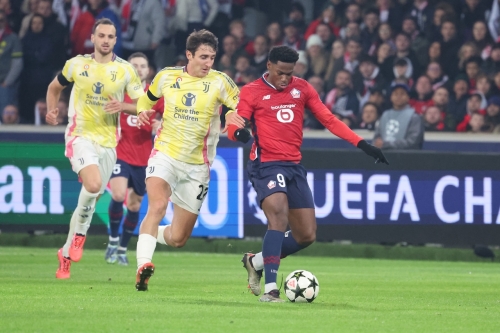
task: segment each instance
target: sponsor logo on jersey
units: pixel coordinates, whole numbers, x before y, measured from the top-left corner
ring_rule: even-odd
[[[95,94],[102,94],[104,87],[103,83],[97,82],[93,84],[92,89]]]
[[[114,82],[116,81],[117,73],[116,71],[112,71],[110,72],[111,76],[111,81]]]
[[[204,88],[203,92],[205,93],[209,93],[208,92],[210,88],[210,82],[203,82]]]
[[[80,73],[79,76],[89,77],[88,72],[86,71],[84,71]]]
[[[276,182],[272,180],[270,180],[268,184],[267,183],[267,187],[270,189],[274,189],[272,188],[276,187]]]
[[[271,95],[266,95],[264,96],[263,96],[262,100],[270,100]]]
[[[290,94],[291,94],[293,98],[300,98],[301,92],[297,89],[295,88],[291,90]]]
[[[182,96],[182,103],[186,106],[191,107],[196,101],[196,95],[195,95],[191,93],[187,93]]]
[[[179,76],[177,79],[176,77],[176,82],[169,87],[175,89],[180,89],[180,83],[182,80],[181,76],[180,78]]]

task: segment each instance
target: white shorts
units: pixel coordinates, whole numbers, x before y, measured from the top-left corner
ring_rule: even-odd
[[[205,164],[198,165],[182,162],[172,158],[161,152],[154,150],[154,154],[148,159],[148,166],[146,170],[146,179],[150,177],[158,177],[166,181],[170,186],[172,193],[170,200],[175,204],[190,212],[198,215],[201,207],[208,191],[208,185],[210,177],[210,168]]]
[[[115,148],[104,147],[92,141],[82,137],[66,137],[66,141],[65,156],[69,158],[73,171],[78,174],[84,168],[89,165],[97,165],[99,169],[102,182],[100,193],[104,193],[108,182],[112,173],[117,157]]]

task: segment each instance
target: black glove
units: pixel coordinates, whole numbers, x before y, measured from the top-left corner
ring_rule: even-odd
[[[235,137],[237,141],[239,141],[243,143],[247,143],[250,140],[251,136],[250,132],[247,129],[243,128],[239,128],[241,129],[237,129],[234,133],[234,137]]]
[[[358,148],[362,150],[368,155],[376,159],[375,163],[384,163],[388,165],[390,164],[382,152],[382,150],[372,145],[367,143],[365,140],[361,140],[357,145]]]

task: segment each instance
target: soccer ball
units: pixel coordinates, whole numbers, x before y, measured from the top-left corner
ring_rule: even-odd
[[[285,280],[285,284],[284,288],[285,294],[291,302],[312,302],[318,296],[319,290],[319,284],[317,279],[311,272],[304,270],[295,270],[288,275]]]

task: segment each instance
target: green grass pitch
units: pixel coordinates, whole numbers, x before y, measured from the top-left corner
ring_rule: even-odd
[[[86,250],[81,262],[72,264],[70,280],[59,281],[54,278],[57,265],[56,249],[0,247],[0,332],[274,332],[500,332],[500,266],[495,263],[481,263],[347,259],[319,257],[291,257],[282,261],[280,277],[296,269],[305,269],[315,273],[320,283],[319,297],[312,304],[271,304],[261,303],[246,290],[246,274],[240,262],[241,255],[223,254],[181,253],[174,250],[157,252],[154,258],[156,271],[150,282],[148,292],[135,292],[135,253],[130,251],[131,266],[127,267],[106,264],[103,259],[104,251]]]

